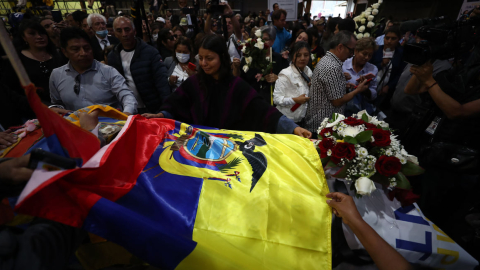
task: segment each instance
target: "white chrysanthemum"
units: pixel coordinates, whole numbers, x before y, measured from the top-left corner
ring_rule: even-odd
[[[335,131],[337,130],[337,126],[333,126],[332,130]]]
[[[391,149],[387,149],[385,153],[387,156],[392,156],[393,155],[393,151]]]
[[[327,156],[331,156],[332,155],[332,151],[330,148],[327,152]]]
[[[407,161],[406,157],[403,156],[399,154],[395,155],[395,157],[397,157],[400,161],[401,164],[406,164],[407,162]]]
[[[364,27],[363,25],[359,27],[358,31],[361,33],[363,33],[365,30],[365,25]]]
[[[375,23],[371,21],[369,23],[368,21],[367,27],[370,28],[374,27],[375,25]]]
[[[348,126],[343,130],[342,134],[344,137],[347,136],[354,137],[359,134],[359,133],[363,131],[361,127],[359,126]],[[339,131],[340,133],[340,130]]]
[[[372,11],[372,15],[377,15],[379,13],[378,9],[373,9]]]
[[[357,150],[358,156],[363,157],[364,157],[368,156],[368,150],[366,148],[362,147],[361,147]]]
[[[327,123],[326,127],[331,127],[335,126],[341,121],[345,119],[345,116],[341,114],[336,114],[336,119],[335,121],[331,123]]]
[[[330,132],[326,132],[325,134],[324,132],[325,137],[330,137],[331,135],[331,133]]]
[[[370,37],[370,32],[369,34],[368,32],[364,34],[363,37]]]
[[[340,125],[337,129],[339,133],[343,133],[343,132],[345,128],[341,126]]]
[[[356,35],[357,39],[360,39],[364,37],[365,36],[361,33],[360,33]]]

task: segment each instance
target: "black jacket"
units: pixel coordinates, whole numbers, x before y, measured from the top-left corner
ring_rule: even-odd
[[[163,63],[157,50],[143,41],[137,38],[137,42],[134,54],[130,66],[130,70],[136,87],[146,107],[148,112],[157,113],[162,104],[163,100],[170,94],[170,90],[167,75],[167,69]],[[120,42],[108,55],[108,64],[117,69],[124,77],[124,72],[120,52],[124,49]]]
[[[397,46],[393,57],[391,61],[392,65],[392,70],[388,84],[389,88],[389,92],[393,93],[400,77],[406,64],[402,59],[403,53],[403,49],[401,46]],[[378,70],[382,70],[383,53],[384,45],[378,47],[378,48],[374,53],[371,60],[369,62],[377,66]]]
[[[97,38],[95,34],[91,39],[92,48],[94,55],[94,59],[101,62],[102,61],[104,61],[103,51]],[[110,43],[110,45],[116,45],[120,43],[120,42],[116,37],[112,36],[108,36],[108,39]]]

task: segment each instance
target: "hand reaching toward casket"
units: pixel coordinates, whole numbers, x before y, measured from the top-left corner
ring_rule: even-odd
[[[393,248],[368,225],[363,219],[359,213],[352,197],[348,195],[338,192],[326,194],[326,198],[331,198],[327,202],[333,209],[335,215],[342,218],[343,222],[350,227],[350,228],[357,237],[372,258],[379,270],[389,270],[393,269],[402,270],[412,269],[411,265]]]
[[[310,139],[312,135],[313,134],[309,131],[305,129],[300,127],[296,127],[294,130],[294,134],[298,136]]]
[[[25,182],[29,180],[33,172],[33,170],[27,167],[30,159],[30,154],[17,158],[13,158],[9,160],[0,163],[0,184],[11,185],[17,185]]]

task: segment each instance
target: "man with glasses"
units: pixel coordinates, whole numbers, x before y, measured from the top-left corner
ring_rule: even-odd
[[[50,108],[58,113],[62,114],[89,106],[99,104],[107,105],[118,109],[126,114],[134,114],[137,110],[137,102],[134,95],[129,89],[123,77],[115,68],[102,64],[94,59],[89,36],[83,31],[78,28],[72,27],[61,30],[60,39],[63,54],[70,60],[67,64],[53,70],[50,77],[50,93],[52,105]]]
[[[114,32],[120,43],[108,54],[108,64],[113,67],[125,77],[128,86],[135,96],[138,103],[138,113],[157,113],[162,104],[163,100],[170,94],[170,88],[168,82],[167,69],[161,60],[158,50],[136,37],[136,31],[133,22],[129,19],[125,17],[119,17],[113,22]]]
[[[342,67],[344,61],[353,56],[356,43],[356,39],[353,33],[346,31],[341,31],[331,38],[330,49],[322,59],[317,64],[313,74],[312,84],[310,90],[310,99],[305,119],[306,125],[306,129],[315,133],[322,122],[326,118],[330,118],[333,113],[343,114],[345,105],[348,101],[352,100],[354,96],[368,89],[368,84],[367,80],[362,80],[360,84],[353,91],[346,93],[347,85],[345,76]]]

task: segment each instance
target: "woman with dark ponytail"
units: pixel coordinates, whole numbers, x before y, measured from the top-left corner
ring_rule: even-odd
[[[227,47],[223,38],[216,35],[206,35],[199,48],[199,69],[197,74],[190,77],[167,98],[158,114],[143,114],[148,118],[171,118],[185,123],[205,126],[225,129],[294,134],[305,137],[310,137],[311,133],[297,125],[292,121],[284,116],[275,108],[269,105],[253,88],[240,78],[232,75],[230,57]]]

